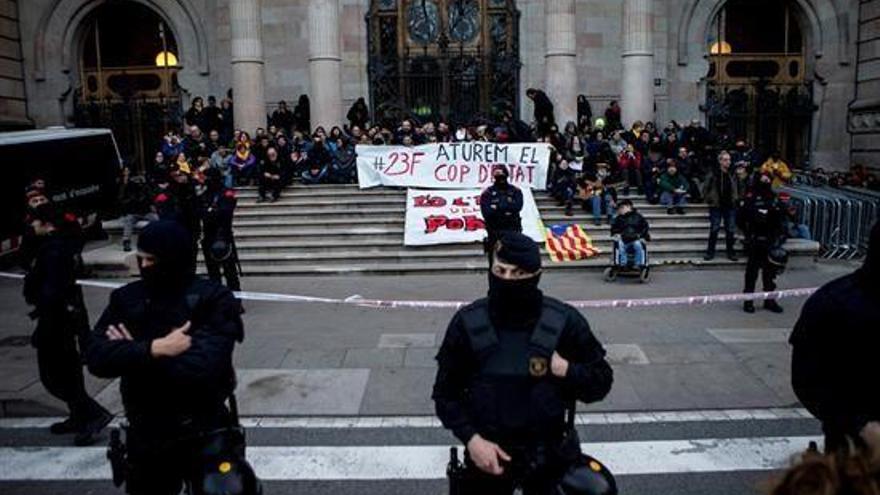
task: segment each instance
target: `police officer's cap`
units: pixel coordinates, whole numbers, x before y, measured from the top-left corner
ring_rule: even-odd
[[[528,272],[533,273],[538,272],[541,268],[542,264],[540,250],[537,243],[527,236],[521,233],[515,232],[510,232],[504,234],[501,238],[496,249],[496,256],[500,261],[514,265]]]

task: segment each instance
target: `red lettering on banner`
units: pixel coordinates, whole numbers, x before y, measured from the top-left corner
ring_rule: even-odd
[[[424,208],[431,207],[442,207],[446,206],[446,199],[440,196],[434,196],[428,195],[426,196],[418,196],[414,197],[414,207]]]
[[[469,203],[463,197],[459,197],[455,199],[454,199],[452,204],[455,206],[469,206]]]
[[[459,178],[460,176],[460,183],[464,183],[465,179],[466,176],[470,173],[471,169],[468,165],[462,165],[461,164]]]
[[[467,215],[462,218],[449,218],[444,215],[432,215],[425,218],[425,233],[430,234],[435,233],[442,228],[450,230],[463,230],[470,232],[485,229],[485,224],[482,219],[475,215]]]
[[[389,164],[383,172],[386,176],[412,175],[414,168],[414,157],[406,152],[393,152],[389,154]]]
[[[489,173],[490,167],[486,165],[480,165],[479,176],[479,183],[482,184],[488,181],[489,177]]]
[[[477,216],[472,215],[468,215],[464,217],[465,223],[465,230],[469,232],[474,231],[481,230],[485,230],[485,224],[484,220]]]
[[[448,168],[448,165],[444,164],[443,164],[436,167],[434,173],[434,179],[440,182],[445,182],[445,179],[441,178],[440,171],[443,169]]]

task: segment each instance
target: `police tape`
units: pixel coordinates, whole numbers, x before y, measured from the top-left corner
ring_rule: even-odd
[[[666,306],[693,306],[763,300],[768,299],[778,299],[809,296],[815,292],[818,288],[799,288],[764,292],[663,297],[652,298],[584,300],[566,301],[572,306],[582,309],[619,309]],[[356,294],[343,299],[274,293],[242,291],[234,293],[240,300],[268,302],[288,302],[354,306],[377,309],[459,309],[471,303],[464,301],[394,300],[368,299]],[[115,289],[126,284],[121,283],[92,280],[78,280],[77,284],[84,287]],[[0,272],[1,278],[23,279],[24,275],[14,273]]]

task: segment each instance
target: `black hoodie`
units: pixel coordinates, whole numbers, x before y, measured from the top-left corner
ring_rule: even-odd
[[[793,347],[792,364],[792,385],[797,396],[808,410],[823,422],[827,442],[834,447],[844,442],[844,436],[855,438],[867,422],[880,420],[880,397],[877,393],[876,353],[880,346],[880,222],[872,230],[868,253],[863,267],[853,273],[826,284],[808,299],[789,339]]]

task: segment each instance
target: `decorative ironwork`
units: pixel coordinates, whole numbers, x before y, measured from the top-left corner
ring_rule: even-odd
[[[734,139],[745,139],[757,149],[765,153],[777,151],[790,163],[800,166],[809,161],[809,143],[813,113],[818,109],[812,99],[812,84],[808,82],[788,84],[772,84],[765,80],[759,80],[750,84],[720,84],[710,81],[707,87],[706,103],[703,109],[707,115],[709,127],[719,134],[725,134]]]
[[[404,118],[415,118],[420,120],[444,118],[453,123],[469,122],[510,109],[516,114],[520,66],[518,37],[519,15],[512,0],[398,0],[392,9],[386,0],[373,0],[367,19],[369,35],[369,71],[371,98],[375,122],[390,124]]]
[[[77,96],[74,111],[74,126],[86,128],[108,128],[112,130],[118,147],[123,160],[131,166],[133,171],[144,173],[152,162],[152,158],[161,143],[161,137],[171,130],[180,128],[182,124],[181,90],[174,79],[174,85],[170,87],[173,92],[171,97],[153,97],[150,91],[139,92],[136,87],[117,88],[106,92],[104,98],[100,99],[94,97],[87,87],[77,89]]]

